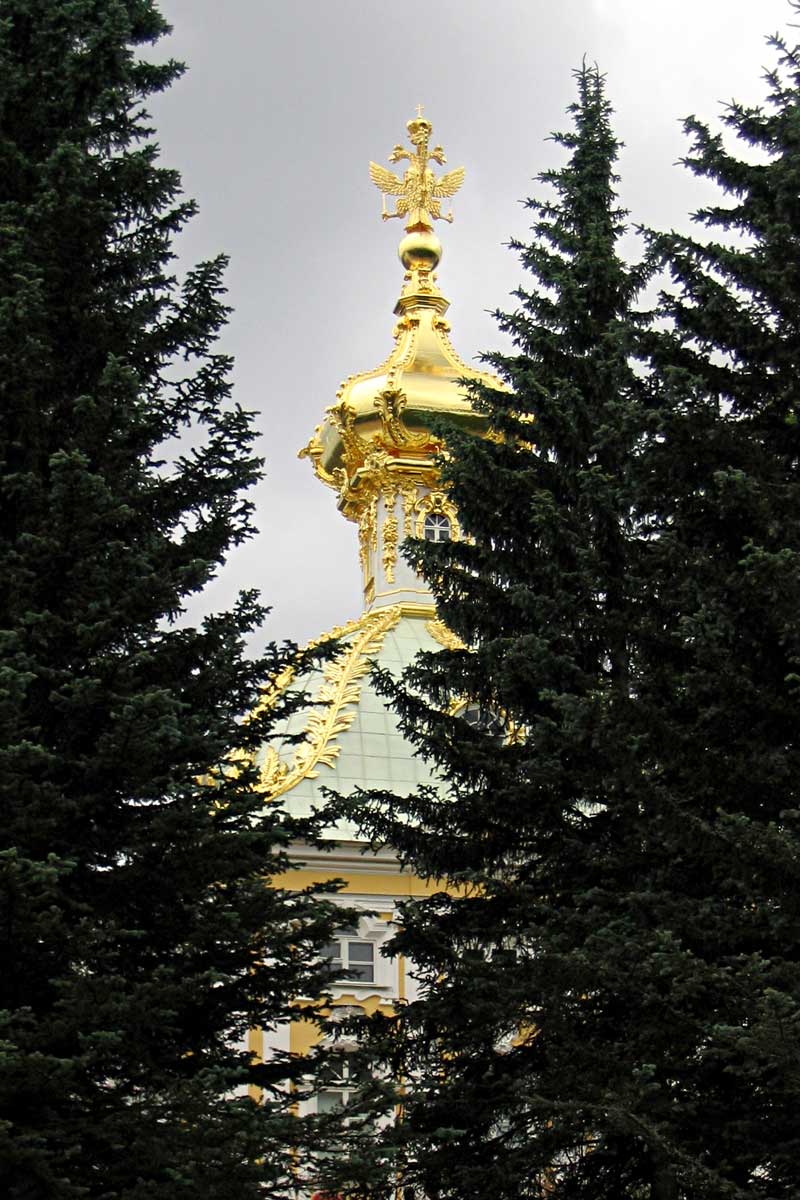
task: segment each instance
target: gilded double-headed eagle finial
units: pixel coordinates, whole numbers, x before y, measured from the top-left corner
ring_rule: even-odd
[[[429,141],[433,126],[418,110],[418,115],[407,124],[410,140],[415,149],[411,152],[398,143],[388,157],[391,163],[407,160],[409,164],[402,178],[386,168],[373,162],[369,164],[370,178],[383,194],[382,219],[387,220],[395,217],[405,218],[407,231],[433,228],[433,221],[438,219],[453,222],[452,210],[446,214],[441,213],[441,199],[452,197],[463,183],[465,172],[463,166],[448,172],[437,179],[428,164],[432,161],[442,165],[447,162],[442,147],[438,144],[429,151]],[[386,195],[397,198],[394,212],[387,211]]]

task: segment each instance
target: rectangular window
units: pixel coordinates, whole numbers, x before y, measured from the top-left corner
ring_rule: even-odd
[[[375,948],[373,943],[358,938],[356,928],[346,928],[337,932],[336,939],[323,948],[322,956],[328,960],[336,976],[358,982],[374,982],[375,974]]]
[[[363,1068],[359,1070],[347,1055],[342,1061],[336,1079],[332,1081],[332,1086],[321,1091],[317,1097],[317,1111],[321,1114],[334,1112],[346,1108],[354,1096],[361,1082],[365,1079]]]
[[[349,1093],[345,1091],[326,1090],[317,1095],[317,1109],[318,1113],[323,1114],[337,1111],[345,1106],[349,1097]]]
[[[350,977],[361,982],[374,982],[374,947],[371,942],[347,941],[347,960]]]

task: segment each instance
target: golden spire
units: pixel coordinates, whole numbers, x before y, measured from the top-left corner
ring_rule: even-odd
[[[430,421],[441,415],[479,435],[487,433],[487,418],[474,409],[463,382],[469,380],[493,386],[503,386],[492,376],[465,363],[452,347],[445,313],[450,305],[437,286],[435,271],[442,256],[442,245],[432,230],[434,219],[452,221],[452,213],[442,214],[440,200],[456,193],[464,178],[463,167],[436,178],[429,162],[445,163],[441,145],[429,150],[431,123],[422,116],[421,108],[407,125],[413,152],[397,144],[388,161],[407,160],[409,165],[402,179],[386,168],[370,162],[370,177],[384,195],[383,218],[404,217],[406,233],[397,250],[406,272],[395,308],[394,348],[378,367],[347,378],[301,456],[310,458],[318,478],[336,490],[341,512],[358,524],[366,603],[393,603],[418,598],[420,581],[411,575],[401,586],[400,573],[411,569],[398,562],[398,543],[409,534],[419,536],[429,513],[447,516],[451,536],[459,537],[457,514],[440,484],[436,459],[442,448],[441,439],[430,430]],[[397,197],[396,212],[386,212],[385,195]]]

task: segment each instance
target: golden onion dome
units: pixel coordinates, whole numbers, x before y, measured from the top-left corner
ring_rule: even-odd
[[[465,177],[461,167],[435,178],[429,162],[445,163],[442,147],[429,148],[431,124],[419,115],[407,125],[414,150],[395,146],[388,161],[407,160],[408,166],[403,177],[375,163],[370,163],[370,177],[384,195],[383,219],[404,218],[406,234],[397,251],[405,270],[401,293],[395,306],[394,348],[379,367],[347,377],[326,417],[300,455],[311,458],[319,478],[339,492],[339,506],[346,516],[356,522],[387,469],[400,477],[430,481],[430,468],[440,445],[430,433],[430,417],[444,414],[479,433],[486,429],[485,417],[475,412],[464,392],[464,379],[500,386],[498,379],[463,362],[451,344],[446,313],[450,305],[437,286],[435,271],[442,257],[442,244],[433,231],[433,220],[452,221],[452,213],[441,213],[441,199],[454,195]],[[397,198],[394,213],[386,210],[386,195]]]

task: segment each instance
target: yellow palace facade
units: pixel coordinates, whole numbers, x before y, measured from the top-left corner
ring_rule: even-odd
[[[481,436],[486,424],[464,396],[464,378],[501,386],[493,376],[474,370],[459,357],[451,344],[446,314],[449,304],[437,286],[436,271],[443,249],[433,230],[434,220],[452,220],[440,207],[462,185],[463,167],[436,176],[431,165],[445,163],[441,146],[430,146],[431,124],[420,113],[407,124],[410,148],[395,146],[388,161],[405,164],[401,174],[371,162],[370,175],[383,194],[383,219],[401,218],[406,231],[397,251],[405,273],[394,311],[393,347],[379,367],[348,377],[300,455],[309,459],[317,478],[335,492],[338,509],[356,527],[364,600],[363,614],[322,636],[339,639],[340,652],[303,685],[312,702],[258,753],[264,794],[298,817],[324,807],[326,787],[346,796],[360,786],[403,795],[437,781],[400,732],[395,717],[371,684],[372,663],[399,675],[420,651],[456,644],[438,618],[431,595],[397,551],[408,535],[436,541],[461,538],[457,513],[440,483],[435,461],[442,447],[430,430],[430,418],[442,414]],[[297,846],[291,887],[333,878],[345,880],[341,902],[363,914],[354,925],[341,929],[327,953],[347,976],[331,987],[335,1003],[373,1010],[414,996],[413,964],[381,956],[381,948],[393,933],[398,901],[427,892],[430,886],[402,868],[390,851],[368,852],[356,829],[340,823],[328,832],[333,849]],[[249,1049],[262,1058],[274,1047],[303,1054],[315,1035],[312,1027],[298,1021],[277,1034],[251,1030]],[[343,1091],[329,1101],[347,1102]],[[394,202],[394,211],[387,211],[386,196]],[[324,1108],[325,1094],[315,1102]]]

